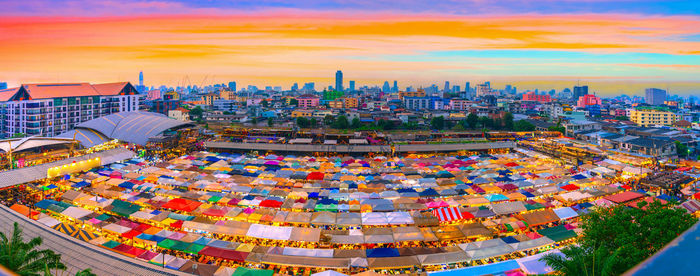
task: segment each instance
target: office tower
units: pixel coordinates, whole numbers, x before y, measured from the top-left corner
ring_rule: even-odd
[[[450,86],[449,81],[445,81],[445,83],[443,91],[445,92],[449,92],[450,90]]]
[[[382,92],[388,93],[389,91],[390,93],[390,86],[388,82],[389,81],[385,81],[382,88]]]
[[[355,82],[356,81],[353,80],[349,81],[349,91],[355,91]]]
[[[462,90],[460,90],[460,86],[458,85],[454,85],[452,91],[454,93],[458,93]]]
[[[398,85],[396,80],[393,81],[392,92],[398,92],[399,88],[398,90]]]
[[[291,91],[292,91],[294,92],[298,90],[298,83],[294,83],[291,87]]]
[[[235,92],[236,90],[236,82],[234,81],[232,81],[228,83],[228,86],[229,90]]]
[[[588,86],[574,86],[573,93],[573,97],[571,98],[575,101],[579,101],[578,100],[581,96],[588,95]]]
[[[666,100],[667,94],[666,96],[666,91],[661,89],[655,88],[648,88],[646,89],[645,90],[645,102],[650,105],[663,105]]]
[[[280,92],[282,91],[282,87],[280,86],[274,86],[273,89],[275,92]]]
[[[490,81],[486,81],[485,83],[484,81],[484,86],[485,84],[488,88],[492,88],[490,86]]]
[[[265,91],[271,91],[272,90],[272,86],[266,86],[265,89]]]
[[[135,87],[128,82],[120,82],[118,83],[92,84],[86,83],[32,84],[25,84],[13,89],[12,95],[7,95],[6,101],[0,101],[0,110],[9,115],[0,119],[0,137],[7,138],[18,133],[23,133],[29,136],[39,135],[52,137],[70,130],[80,123],[110,114],[127,111],[139,111],[139,94]],[[14,114],[32,114],[32,116],[14,116]]]
[[[335,78],[335,90],[338,91],[343,91],[343,75],[342,71],[338,70],[336,73]],[[330,90],[332,90],[331,88]]]
[[[470,82],[466,82],[465,84],[465,88],[463,92],[461,93],[460,94],[460,98],[465,99],[470,98],[471,94]]]
[[[140,71],[139,76],[139,86],[143,87],[144,85],[144,78],[143,73],[144,72]]]
[[[307,92],[311,92],[315,91],[315,83],[313,82],[308,82],[310,83],[305,83],[302,90],[306,91]]]
[[[0,82],[0,89],[7,89],[7,83],[5,82]]]

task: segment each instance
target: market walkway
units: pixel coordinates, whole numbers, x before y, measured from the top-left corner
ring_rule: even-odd
[[[18,222],[23,229],[25,240],[40,236],[43,238],[43,243],[42,248],[47,248],[52,250],[57,253],[61,254],[63,262],[68,268],[66,275],[72,275],[81,270],[91,268],[93,273],[100,275],[192,275],[183,272],[167,269],[118,254],[108,250],[76,239],[51,229],[35,221],[29,219],[17,213],[4,205],[0,205],[0,232],[9,233],[13,230],[13,222]]]
[[[116,148],[108,150],[85,155],[81,156],[73,157],[58,161],[24,168],[0,172],[0,188],[3,188],[25,183],[42,179],[47,178],[47,171],[49,168],[63,165],[99,157],[101,160],[101,165],[104,165],[133,158],[135,154],[130,150],[123,148]]]

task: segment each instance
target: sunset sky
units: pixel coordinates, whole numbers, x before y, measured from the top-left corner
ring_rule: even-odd
[[[195,85],[237,81],[238,87],[276,85],[288,88],[292,83],[317,82],[317,88],[331,84],[336,70],[343,70],[346,80],[356,80],[359,85],[380,85],[386,80],[398,80],[400,87],[442,84],[446,81],[463,86],[466,80],[473,84],[489,80],[498,88],[509,82],[520,89],[560,89],[581,82],[602,95],[641,94],[645,87],[669,88],[671,93],[700,95],[700,1],[565,0],[513,1],[457,0],[427,1],[351,0],[149,1],[120,0],[70,1],[0,1],[0,79],[13,87],[21,83],[137,81],[139,71],[144,70],[147,85]]]

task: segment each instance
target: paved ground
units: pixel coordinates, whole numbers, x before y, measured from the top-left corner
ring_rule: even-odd
[[[43,237],[43,243],[42,247],[50,249],[62,255],[62,260],[69,269],[63,274],[59,273],[58,275],[73,275],[78,271],[91,267],[94,274],[102,275],[192,275],[150,264],[133,258],[127,257],[100,247],[78,240],[47,227],[35,221],[29,219],[0,204],[0,231],[7,233],[11,233],[13,226],[13,222],[18,222],[23,229],[25,240],[38,236]]]

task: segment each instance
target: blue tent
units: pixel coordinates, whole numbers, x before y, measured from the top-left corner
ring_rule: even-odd
[[[519,243],[520,241],[516,239],[512,236],[507,236],[500,239],[504,240],[503,241],[509,244],[515,243]]]
[[[393,257],[399,257],[400,255],[398,249],[394,248],[376,248],[372,249],[366,249],[366,254],[367,258],[374,258]]]
[[[429,273],[430,276],[434,275],[443,276],[472,276],[492,274],[496,275],[504,273],[504,272],[520,268],[520,266],[517,261],[513,260],[506,261],[484,265],[479,266],[475,266],[457,269],[437,271],[435,272]]]

